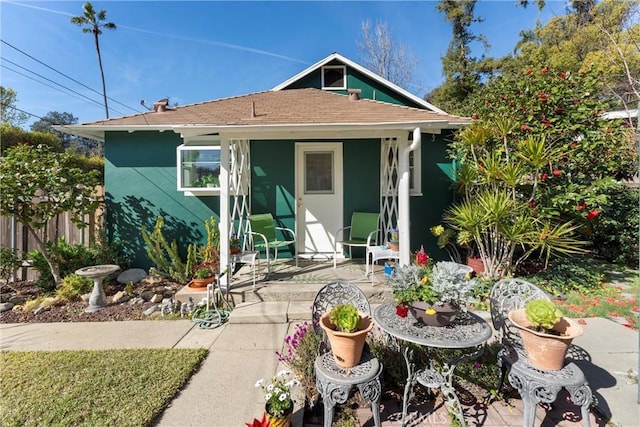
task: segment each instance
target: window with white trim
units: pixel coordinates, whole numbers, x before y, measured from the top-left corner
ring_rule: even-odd
[[[421,195],[421,147],[419,147],[409,153],[409,160],[410,182],[410,195]]]
[[[206,192],[219,191],[220,185],[219,177],[220,171],[220,146],[216,146],[180,145],[177,149],[177,185],[178,191],[201,192]]]
[[[346,90],[347,86],[346,77],[346,66],[342,65],[337,65],[335,66],[323,66],[321,70],[322,80],[322,89],[335,90]]]

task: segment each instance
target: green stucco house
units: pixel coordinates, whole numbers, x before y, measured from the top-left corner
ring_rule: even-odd
[[[270,212],[279,224],[295,230],[297,255],[316,259],[333,257],[335,231],[349,224],[353,211],[381,212],[381,236],[396,225],[400,230],[401,263],[408,263],[412,253],[422,245],[432,254],[439,253],[429,227],[441,222],[442,213],[452,200],[450,160],[446,157],[446,148],[455,130],[470,123],[469,119],[450,115],[335,52],[271,90],[171,108],[166,99],[154,103],[154,110],[140,114],[64,127],[63,131],[104,141],[105,161],[106,231],[109,239],[125,241],[135,267],[150,267],[140,232],[141,226],[153,227],[157,216],[164,216],[166,238],[176,240],[184,250],[190,242],[203,242],[204,222],[213,215],[219,220],[221,235],[242,234],[247,228],[247,214]],[[228,239],[221,239],[221,254],[228,253]]]

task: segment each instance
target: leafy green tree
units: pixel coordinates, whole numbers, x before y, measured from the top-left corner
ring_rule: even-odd
[[[442,85],[435,89],[425,97],[428,101],[451,113],[459,112],[466,99],[474,93],[480,86],[481,74],[479,61],[471,55],[471,44],[479,41],[486,49],[488,45],[484,36],[472,33],[470,29],[472,24],[484,21],[473,14],[477,0],[440,0],[437,9],[445,14],[445,18],[452,26],[452,39],[446,53],[442,58],[442,68],[445,79]]]
[[[605,0],[596,4],[592,1],[572,1],[573,8],[564,16],[553,17],[545,26],[539,24],[533,29],[521,33],[521,39],[514,48],[517,53],[501,60],[502,73],[516,75],[524,68],[541,68],[546,66],[552,69],[575,72],[594,68],[599,74],[599,79],[604,83],[599,90],[603,97],[612,98],[618,100],[611,108],[635,108],[640,97],[640,12],[638,0]]]
[[[62,151],[59,139],[56,135],[39,132],[29,132],[22,129],[22,128],[4,123],[0,127],[0,142],[1,152],[5,153],[8,148],[13,147],[20,144],[24,144],[36,146],[42,144],[47,146],[54,151]]]
[[[37,249],[41,252],[50,268],[55,284],[60,281],[60,261],[40,233],[46,229],[49,220],[64,212],[69,212],[71,220],[79,226],[86,226],[83,215],[95,212],[101,202],[95,194],[95,187],[99,184],[97,171],[85,171],[73,166],[73,156],[68,153],[55,152],[43,145],[34,146],[18,145],[6,151],[0,161],[0,214],[4,216],[13,216],[19,222],[26,226],[36,243]]]
[[[462,201],[446,214],[446,221],[457,230],[459,243],[475,243],[490,273],[509,270],[538,249],[542,250],[547,260],[555,253],[573,253],[581,241],[597,242],[593,236],[599,222],[618,224],[620,216],[615,212],[610,189],[614,180],[632,177],[637,169],[637,159],[632,130],[621,126],[619,121],[606,120],[601,113],[608,110],[607,102],[598,96],[601,83],[597,72],[589,70],[576,73],[558,72],[544,66],[540,69],[527,69],[518,76],[505,76],[491,80],[481,92],[475,103],[472,117],[477,120],[473,126],[458,133],[453,144],[452,156],[462,164],[457,173],[458,184],[463,191]],[[606,219],[615,214],[616,221]]]
[[[106,10],[101,10],[96,12],[93,6],[90,2],[86,2],[83,6],[83,15],[79,16],[75,16],[71,18],[71,23],[82,27],[82,33],[89,33],[93,34],[98,60],[101,77],[106,118],[109,119],[109,113],[106,90],[106,87],[102,62],[99,43],[99,37],[102,33],[102,29],[116,29],[116,25],[111,22],[105,22],[107,13]]]
[[[71,113],[65,112],[50,111],[43,117],[31,125],[31,130],[38,132],[55,134],[59,138],[64,149],[71,149],[77,153],[89,156],[102,156],[102,144],[98,141],[76,136],[58,131],[52,126],[59,125],[70,125],[78,123],[78,118]]]
[[[28,120],[28,114],[27,114],[16,109],[17,99],[17,93],[12,88],[0,86],[0,122],[4,125],[6,124],[18,127],[23,124]]]

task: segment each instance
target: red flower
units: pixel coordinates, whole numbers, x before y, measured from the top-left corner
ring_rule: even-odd
[[[547,96],[546,93],[543,92],[539,94],[539,98],[543,100],[545,100]]]
[[[563,108],[559,107],[555,109],[555,113],[558,114],[562,114],[563,112]]]
[[[547,68],[546,66],[542,68],[541,71],[544,74],[548,73],[549,70],[548,67]]]
[[[420,249],[416,254],[416,264],[420,265],[425,267],[428,266],[429,258],[428,254],[425,252],[423,247],[422,245]]]
[[[554,172],[552,172],[554,176],[560,176],[562,172],[560,170],[556,169],[554,170],[552,171]]]
[[[597,209],[594,209],[587,213],[586,216],[587,220],[591,221],[597,217],[600,213]]]
[[[532,74],[533,70],[531,69],[527,69],[526,71],[526,75],[528,75]]]
[[[540,175],[540,179],[544,181],[548,178],[548,175],[545,173],[541,173]]]
[[[528,126],[526,124],[522,124],[520,128],[520,129],[524,131],[528,129]]]
[[[587,207],[585,202],[580,202],[576,207],[577,210],[581,211]]]
[[[537,203],[536,202],[535,200],[531,200],[530,202],[529,200],[529,205],[531,208],[535,207]]]
[[[566,77],[566,72],[561,72],[560,77],[561,79],[565,79]]]
[[[407,317],[409,309],[409,307],[403,304],[400,304],[396,306],[396,314],[400,317]]]
[[[474,120],[477,120],[478,119],[478,115],[477,114],[474,114],[470,117]]]

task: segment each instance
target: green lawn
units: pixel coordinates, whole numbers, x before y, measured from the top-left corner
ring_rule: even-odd
[[[0,351],[0,426],[149,426],[174,397],[177,392],[196,371],[207,353],[206,349],[122,349],[97,351],[23,351]]]

